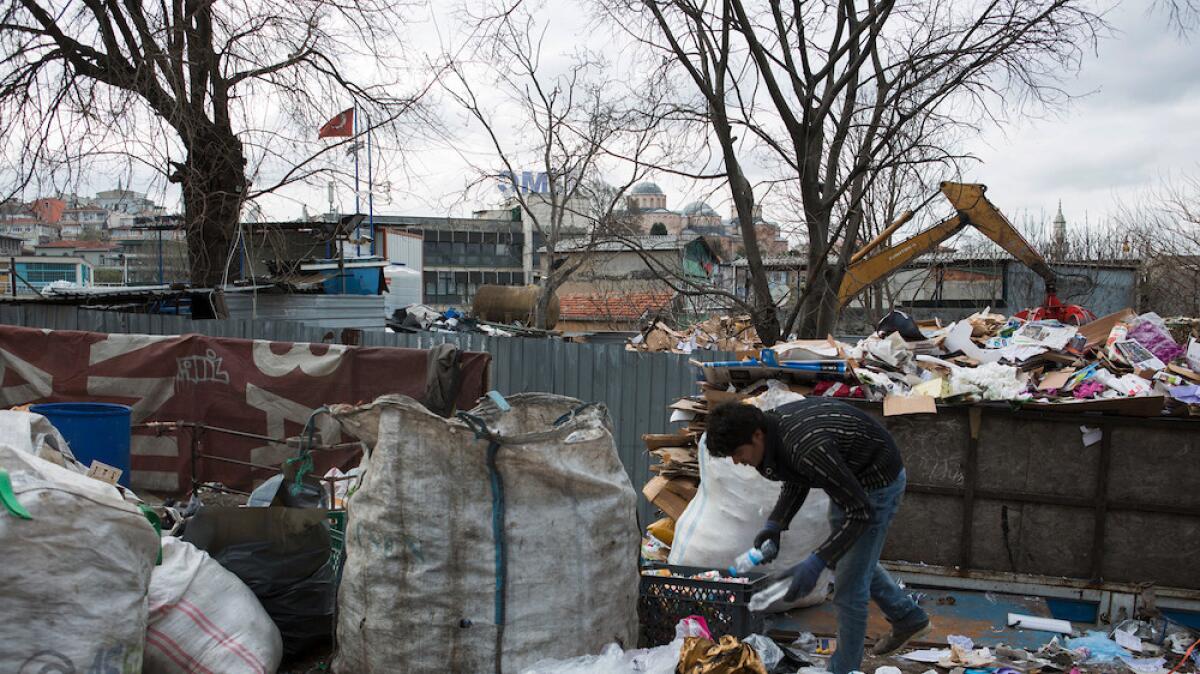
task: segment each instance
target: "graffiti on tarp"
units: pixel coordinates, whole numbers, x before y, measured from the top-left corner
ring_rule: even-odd
[[[420,398],[425,386],[426,351],[416,349],[380,348],[219,338],[201,335],[163,336],[109,334],[0,326],[0,404],[7,407],[40,402],[96,400],[131,405],[133,423],[188,421],[281,439],[299,434],[313,411],[326,404],[368,402],[391,392]],[[131,444],[132,485],[136,488],[175,493],[188,488],[191,477],[190,436],[186,430],[176,434],[159,434],[152,429],[135,428]],[[295,451],[284,444],[226,436],[204,439],[204,453],[274,466]],[[464,353],[459,408],[469,408],[484,393],[490,356],[482,353]],[[214,461],[199,461],[196,469],[202,479],[246,490],[268,475],[256,475],[246,466]],[[331,419],[318,418],[316,432],[323,443],[339,442],[340,430]],[[319,470],[349,462],[356,451],[320,453]]]
[[[190,356],[177,359],[177,369],[176,380],[194,384],[206,382],[215,382],[229,385],[230,379],[228,372],[223,371],[221,365],[222,359],[209,349],[204,356]]]

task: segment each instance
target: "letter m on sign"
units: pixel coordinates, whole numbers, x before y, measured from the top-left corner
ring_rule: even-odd
[[[531,171],[525,171],[522,173],[521,186],[523,191],[527,193],[545,193],[549,191],[547,174],[544,172],[535,173]]]

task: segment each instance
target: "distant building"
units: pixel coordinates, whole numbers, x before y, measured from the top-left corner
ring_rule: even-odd
[[[188,254],[185,229],[181,218],[177,216],[137,216],[132,224],[108,231],[112,243],[118,244],[122,255],[122,269],[128,283],[134,285],[186,282],[189,278]]]
[[[775,302],[786,305],[792,302],[803,279],[807,264],[806,256],[771,256],[762,258],[763,265],[771,295]],[[732,273],[732,278],[726,275],[727,281],[731,281],[734,293],[737,297],[747,300],[751,299],[753,295],[748,259],[739,257],[728,266]]]
[[[669,235],[678,235],[688,230],[694,233],[709,234],[726,234],[726,229],[719,214],[705,202],[697,201],[688,204],[679,211],[670,210],[667,206],[667,197],[660,187],[652,182],[643,182],[633,186],[626,198],[626,206],[628,217],[639,224],[641,232],[649,234],[657,225],[661,225]]]
[[[107,211],[118,212],[134,215],[144,214],[151,215],[160,214],[164,211],[155,204],[153,200],[148,199],[145,193],[136,192],[118,187],[118,189],[98,192],[94,200],[96,206]]]
[[[17,256],[22,255],[23,250],[24,240],[16,237],[0,235],[0,256],[4,257]]]
[[[470,305],[480,285],[524,285],[537,282],[540,277],[537,266],[540,262],[540,255],[527,249],[526,240],[532,240],[534,246],[541,246],[541,234],[535,229],[527,228],[528,221],[521,221],[519,210],[505,218],[465,218],[389,215],[374,215],[378,255],[386,253],[388,231],[403,231],[422,236],[422,294],[424,303],[437,307],[462,307]]]
[[[621,241],[593,242],[587,239],[572,239],[560,241],[556,251],[556,259],[563,264],[583,263],[558,291],[563,310],[560,319],[568,332],[627,332],[636,329],[635,325],[645,314],[673,310],[678,300],[675,288],[681,285],[707,285],[716,282],[719,258],[705,237],[694,235],[667,236],[640,235]]]
[[[924,255],[889,276],[886,281],[890,296],[897,306],[915,309],[978,309],[989,306],[999,313],[1010,314],[1042,304],[1045,298],[1045,282],[1023,263],[1010,257],[988,253],[976,254],[955,252],[944,255]],[[1087,261],[1053,262],[1049,265],[1057,274],[1057,294],[1064,303],[1081,305],[1100,316],[1137,305],[1138,261]],[[861,295],[855,303],[861,305]]]
[[[63,216],[64,211],[68,205],[65,200],[56,198],[42,198],[36,200],[30,204],[30,209],[38,220],[44,223],[51,224],[56,224],[60,222]]]
[[[10,275],[9,259],[0,260],[0,283],[3,283],[3,294],[12,296],[14,284],[18,295],[32,295],[43,290],[52,283],[65,282],[80,286],[92,286],[92,266],[83,259],[76,257],[60,257],[51,258],[36,256],[23,256],[11,258],[15,263],[16,273],[15,279]]]
[[[85,205],[81,206],[64,208],[58,221],[60,236],[67,241],[77,239],[87,233],[92,233],[98,237],[102,234],[107,227],[109,212],[101,207]]]
[[[559,292],[560,308],[560,317],[555,329],[568,336],[614,334],[624,336],[638,331],[642,322],[662,313],[670,311],[677,294],[670,290],[628,291],[611,291],[596,289],[573,292]]]
[[[37,244],[59,239],[59,230],[57,226],[44,223],[36,218],[11,218],[4,220],[0,220],[0,234],[22,239],[25,247],[30,249]]]
[[[48,257],[75,257],[85,260],[94,268],[120,268],[123,264],[123,259],[117,243],[97,241],[59,240],[36,245],[34,249],[35,256]]]

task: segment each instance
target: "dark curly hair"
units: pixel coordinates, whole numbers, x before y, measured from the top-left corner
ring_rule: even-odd
[[[751,443],[754,431],[767,429],[765,414],[755,406],[734,402],[719,405],[709,413],[706,424],[707,448],[710,455],[717,457],[731,456],[739,446]]]

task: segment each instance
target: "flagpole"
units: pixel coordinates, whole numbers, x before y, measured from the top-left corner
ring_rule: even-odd
[[[362,207],[359,201],[358,176],[358,103],[355,101],[354,108],[354,210],[354,214],[357,215],[362,212]],[[357,258],[361,253],[358,248],[358,239],[362,239],[362,229],[361,225],[354,225],[354,254]]]
[[[367,179],[368,183],[368,215],[369,231],[371,240],[370,249],[370,254],[373,256],[376,250],[375,237],[376,236],[373,218],[373,177],[372,154],[372,127],[368,116],[366,117],[367,127],[367,161],[368,165],[367,169],[368,173]]]

